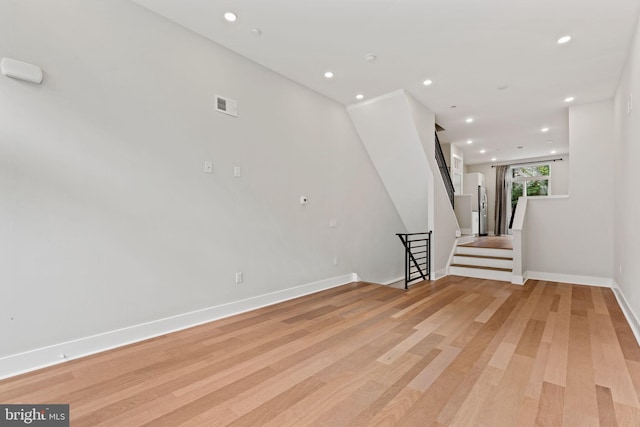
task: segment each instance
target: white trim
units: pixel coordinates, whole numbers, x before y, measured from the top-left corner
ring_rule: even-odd
[[[528,279],[550,281],[566,283],[611,288],[613,287],[613,280],[610,278],[587,276],[553,273],[531,271],[527,271],[523,276],[527,277]]]
[[[446,267],[444,268],[434,272],[432,275],[431,281],[436,281],[448,275],[448,267]]]
[[[620,307],[635,337],[639,345],[640,343],[640,322],[638,317],[631,308],[624,294],[618,284],[614,280],[612,285],[612,289]]]
[[[511,283],[515,285],[524,285],[528,279],[526,272],[524,275],[512,275],[512,278]]]
[[[557,195],[537,196],[523,196],[521,197],[528,198],[538,200],[560,199],[569,199],[571,195],[563,194],[561,195]]]
[[[148,339],[169,333],[174,332],[245,312],[332,288],[360,280],[359,276],[355,272],[345,275],[318,281],[270,293],[177,315],[74,340],[0,358],[0,379],[6,378],[30,371],[57,364]]]

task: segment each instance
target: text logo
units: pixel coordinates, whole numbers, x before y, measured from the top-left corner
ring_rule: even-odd
[[[54,427],[69,427],[69,404],[23,404],[19,405],[11,404],[0,404],[0,427],[19,426]]]

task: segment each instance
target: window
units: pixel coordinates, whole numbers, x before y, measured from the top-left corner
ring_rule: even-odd
[[[528,197],[535,196],[545,196],[549,195],[550,175],[550,169],[549,164],[538,164],[519,167],[511,167],[512,186],[511,191],[511,201],[512,209],[514,209],[519,197],[524,195]]]

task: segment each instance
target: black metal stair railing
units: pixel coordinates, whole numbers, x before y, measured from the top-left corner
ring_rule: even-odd
[[[448,195],[451,203],[452,207],[454,207],[454,188],[448,167],[447,166],[439,139],[437,133],[435,133],[435,154],[437,163],[440,170],[443,181]]]
[[[426,280],[430,280],[430,266],[431,244],[431,237],[432,231],[421,233],[412,233],[396,234],[402,242],[405,248],[405,289],[407,289],[412,282]]]

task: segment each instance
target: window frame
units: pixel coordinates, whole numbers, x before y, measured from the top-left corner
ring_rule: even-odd
[[[523,165],[516,165],[510,167],[510,173],[511,183],[518,182],[523,183],[523,195],[520,197],[545,197],[553,195],[551,191],[552,185],[552,173],[551,162],[541,161],[543,162],[539,162]],[[547,166],[549,170],[549,174],[545,175],[526,177],[521,176],[519,177],[513,177],[513,171],[520,168],[527,167],[536,167],[539,166]],[[547,191],[547,195],[541,195],[527,196],[527,182],[532,181],[543,181],[548,180]]]

